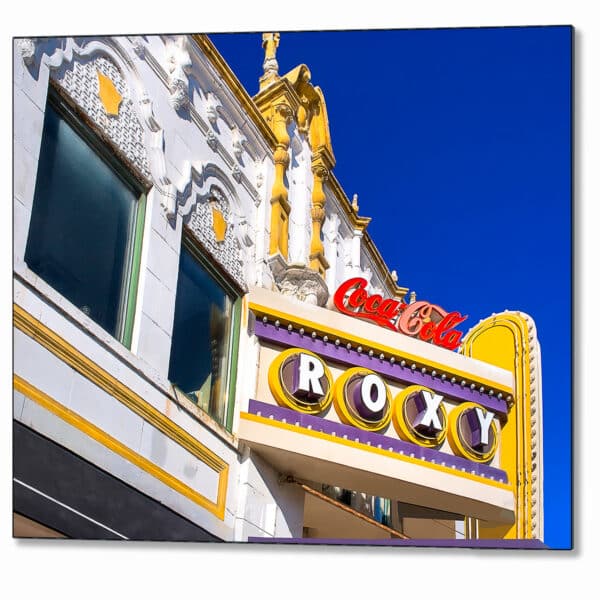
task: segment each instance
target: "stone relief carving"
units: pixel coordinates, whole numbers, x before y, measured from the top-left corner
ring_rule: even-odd
[[[218,117],[218,110],[222,105],[219,99],[216,95],[211,92],[208,92],[206,98],[207,104],[206,109],[207,113],[207,117],[209,121],[213,126],[216,125]]]
[[[185,36],[179,36],[175,41],[168,44],[167,51],[167,70],[169,77],[170,103],[176,111],[186,108],[190,104],[188,74],[192,66],[191,58],[187,50],[187,42]]]
[[[130,96],[129,87],[121,72],[114,63],[102,55],[82,61],[74,61],[70,69],[51,72],[51,76],[85,112],[91,119],[109,138],[125,156],[147,179],[151,179],[142,126],[136,115],[134,104]],[[108,116],[99,96],[99,85],[98,72],[108,78],[122,97],[122,101],[117,116],[113,117]]]
[[[237,126],[234,126],[232,133],[232,146],[233,152],[237,159],[240,160],[244,151],[244,145],[247,141]]]
[[[193,209],[185,220],[194,234],[203,246],[212,256],[235,280],[242,288],[246,289],[246,278],[244,272],[244,262],[242,258],[242,245],[234,231],[234,220],[231,208],[227,199],[220,189],[212,185],[209,193],[199,197]],[[219,242],[216,237],[213,226],[213,216],[212,209],[214,205],[221,214],[226,224],[224,239]],[[246,242],[246,235],[242,238]]]
[[[30,38],[21,38],[16,41],[16,45],[25,64],[28,66],[32,65],[34,60],[35,54],[35,45],[34,41]]]
[[[316,272],[301,265],[291,265],[284,270],[279,276],[276,281],[277,286],[282,294],[313,305],[325,306],[329,297],[329,293],[326,284],[320,275]]]
[[[132,48],[136,55],[142,60],[145,56],[145,45],[141,37],[137,36],[131,40]]]
[[[207,143],[212,150],[216,152],[218,145],[218,139],[214,132],[215,131],[209,130],[206,137],[207,141]]]

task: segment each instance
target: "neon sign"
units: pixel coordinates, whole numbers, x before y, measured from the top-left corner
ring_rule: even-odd
[[[385,299],[379,294],[369,295],[366,290],[368,283],[366,279],[359,277],[354,277],[340,285],[333,298],[334,305],[341,313],[355,317],[372,321],[379,325],[425,341],[428,341],[454,351],[460,344],[462,332],[453,329],[469,317],[463,316],[458,311],[448,312],[438,305],[423,301],[414,302],[409,304],[392,299]]]
[[[367,368],[353,367],[340,374],[335,381],[327,364],[317,354],[298,348],[290,348],[279,354],[271,364],[268,376],[270,390],[279,405],[306,414],[321,415],[327,412],[332,403],[340,422],[371,432],[382,432],[392,425],[400,439],[427,448],[440,449],[447,439],[454,454],[478,463],[489,463],[497,451],[498,443],[498,430],[494,420],[496,414],[473,402],[467,402],[452,408],[449,413],[444,403],[445,398],[424,385],[410,385],[393,397],[387,383],[375,372]]]

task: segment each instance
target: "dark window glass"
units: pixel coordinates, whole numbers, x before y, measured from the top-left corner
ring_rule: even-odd
[[[104,161],[79,133],[80,128],[73,125],[49,102],[46,111],[34,200],[25,260],[31,269],[102,327],[116,337],[121,338],[123,333],[127,285],[131,263],[136,207],[140,192],[126,183],[108,163]]]
[[[189,249],[183,246],[180,257],[179,270],[169,373],[170,381],[195,401],[204,410],[220,423],[224,424],[227,395],[232,309],[232,299],[194,256]]]

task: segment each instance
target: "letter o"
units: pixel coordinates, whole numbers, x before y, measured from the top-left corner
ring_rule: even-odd
[[[389,389],[383,380],[375,373],[367,368],[355,367],[347,370],[336,380],[333,390],[333,398],[334,406],[339,417],[343,423],[357,427],[367,431],[380,431],[389,425],[391,418],[391,397]]]

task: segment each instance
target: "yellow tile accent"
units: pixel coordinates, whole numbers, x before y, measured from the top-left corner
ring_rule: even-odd
[[[225,240],[225,236],[227,228],[227,223],[222,213],[219,209],[212,205],[213,229],[215,234],[215,238],[217,242],[222,242]]]
[[[121,104],[122,98],[121,94],[119,93],[111,79],[107,77],[99,71],[97,72],[99,87],[98,95],[104,107],[107,114],[115,116],[118,116],[120,104]]]

